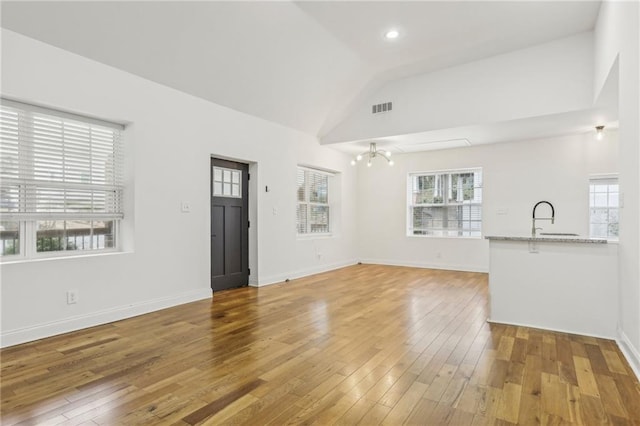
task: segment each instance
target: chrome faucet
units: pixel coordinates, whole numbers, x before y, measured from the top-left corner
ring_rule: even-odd
[[[536,231],[539,229],[543,229],[541,228],[536,228],[536,220],[550,220],[552,225],[554,223],[555,213],[554,207],[550,202],[546,201],[540,201],[533,206],[532,219],[532,237],[536,238]],[[541,204],[548,204],[551,208],[551,217],[549,218],[536,218],[536,211],[537,207]]]

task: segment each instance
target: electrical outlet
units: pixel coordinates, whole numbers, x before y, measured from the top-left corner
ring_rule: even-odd
[[[77,304],[79,299],[78,290],[68,290],[67,293],[67,304]]]
[[[184,202],[181,202],[181,212],[184,213],[188,213],[191,211],[191,207],[190,202],[186,201],[182,201]]]

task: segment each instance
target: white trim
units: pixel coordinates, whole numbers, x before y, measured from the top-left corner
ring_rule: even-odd
[[[618,337],[616,338],[616,342],[622,353],[631,367],[639,381],[640,379],[640,352],[634,346],[626,334],[620,329],[618,329]]]
[[[250,286],[256,287],[260,287],[284,282],[288,279],[295,279],[330,271],[354,265],[359,262],[355,259],[351,260],[316,266],[316,267],[307,268],[300,270],[259,278],[257,283],[249,283]]]
[[[335,236],[331,233],[309,233],[305,234],[296,234],[296,239],[299,240],[304,240],[323,239],[327,239],[332,238]]]
[[[619,173],[599,173],[595,174],[590,174],[589,176],[589,180],[600,180],[615,179],[619,179]]]
[[[508,322],[498,321],[487,318],[487,322],[491,323],[509,325],[514,326],[525,327],[534,329],[545,330],[556,332],[597,338],[611,340],[615,340],[613,336],[595,334],[591,333],[587,333],[583,331],[579,331],[556,328],[545,327],[540,325],[534,325],[522,323],[512,322]]]
[[[426,175],[445,174],[449,174],[457,172],[478,172],[476,171],[483,172],[483,166],[478,166],[476,167],[457,168],[451,169],[444,169],[425,171],[420,171],[408,172],[408,177]]]
[[[3,331],[0,337],[0,347],[6,347],[28,342],[65,333],[105,324],[187,303],[205,299],[212,297],[211,288],[194,290],[176,295],[106,309],[98,312],[74,316],[64,319],[13,330]]]
[[[465,240],[463,239],[472,240],[480,240],[486,238],[482,236],[483,235],[477,237],[473,236],[450,236],[428,235],[415,235],[409,234],[405,236],[408,238],[418,238],[441,239],[452,239]]]
[[[43,114],[50,115],[79,122],[87,122],[92,124],[119,130],[125,130],[125,124],[101,119],[85,115],[68,112],[53,108],[50,108],[33,104],[15,100],[2,96],[0,99],[0,104],[6,105],[15,108],[31,112],[35,112]]]
[[[366,258],[360,260],[361,263],[368,264],[411,267],[420,268],[468,272],[489,273],[489,268],[484,266],[472,265],[450,264],[439,264],[424,262],[405,261],[401,260],[377,259]]]
[[[32,257],[28,257],[19,255],[9,255],[12,256],[21,256],[20,259],[11,257],[10,259],[6,257],[0,259],[0,265],[7,265],[16,264],[37,262],[55,260],[83,258],[127,254],[134,253],[131,251],[124,251],[114,248],[108,249],[77,251],[73,251],[43,252],[46,253],[55,253],[50,255],[40,255]]]
[[[338,172],[333,170],[321,168],[319,168],[315,166],[309,166],[301,164],[299,164],[296,166],[300,169],[324,175],[331,177],[333,177],[340,173]]]

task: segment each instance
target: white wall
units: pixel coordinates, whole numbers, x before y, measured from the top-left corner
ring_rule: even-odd
[[[593,95],[593,34],[589,32],[537,46],[429,73],[390,82],[368,97],[362,99],[349,116],[322,138],[322,143],[329,143],[358,140],[480,124],[493,123],[579,110],[591,107]],[[393,101],[393,114],[371,114],[371,104]]]
[[[555,224],[540,223],[544,230],[552,232],[570,232],[588,236],[588,182],[590,174],[618,172],[617,133],[610,130],[603,141],[596,141],[592,133],[528,141],[487,145],[465,148],[394,156],[395,165],[389,168],[384,161],[374,163],[370,169],[359,164],[358,199],[359,211],[368,213],[361,215],[359,222],[359,253],[363,262],[393,264],[488,272],[489,252],[488,240],[464,238],[406,237],[406,193],[407,175],[413,172],[482,167],[484,183],[483,196],[483,235],[530,235],[532,208],[537,201],[547,200],[554,204],[556,212]]]
[[[621,192],[624,196],[624,206],[621,210],[619,255],[620,299],[619,339],[620,345],[636,372],[640,377],[640,186],[640,62],[640,3],[634,2],[604,1],[601,7],[595,31],[595,82],[596,97],[604,85],[610,72],[618,72],[619,97],[618,101],[619,117],[620,183]]]
[[[209,270],[209,157],[215,155],[250,162],[257,175],[252,175],[254,206],[252,228],[257,230],[252,239],[252,281],[261,284],[355,263],[355,203],[348,194],[353,193],[356,176],[344,154],[319,145],[314,137],[210,103],[6,30],[2,30],[2,95],[20,100],[102,118],[130,122],[125,134],[129,173],[127,196],[129,200],[124,226],[127,230],[125,253],[7,264],[2,264],[2,345],[8,345],[211,296]],[[297,240],[295,230],[295,199],[296,165],[302,163],[337,171],[343,189],[339,212],[340,231],[334,237],[317,242]],[[68,289],[78,289],[80,303],[67,306],[65,294]],[[191,213],[180,213],[180,201],[191,202]],[[322,244],[322,257],[318,256],[313,244]]]

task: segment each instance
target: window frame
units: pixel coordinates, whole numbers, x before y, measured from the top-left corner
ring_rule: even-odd
[[[305,201],[300,201],[297,195],[296,198],[296,235],[298,239],[321,238],[331,237],[333,234],[333,219],[332,214],[333,210],[332,202],[333,180],[337,173],[313,167],[298,165],[296,169],[296,194],[298,191],[298,173],[301,171],[305,172]],[[306,177],[307,173],[310,173],[323,176],[327,178],[327,202],[323,203],[310,201],[310,192],[311,180]],[[311,232],[311,206],[319,206],[327,208],[327,222],[328,232]],[[300,205],[306,205],[306,229],[304,233],[299,232],[299,226],[297,210]]]
[[[25,103],[2,97],[0,105],[15,114],[20,114],[15,139],[5,139],[8,148],[15,145],[15,154],[19,160],[18,169],[2,169],[13,176],[3,188],[18,187],[17,210],[0,213],[0,222],[14,222],[18,224],[19,252],[15,254],[0,255],[0,263],[6,263],[107,254],[121,251],[121,222],[124,217],[124,159],[123,155],[125,126],[121,124]],[[88,227],[77,228],[90,231],[88,235],[78,234],[80,238],[89,238],[91,246],[100,238],[93,232],[100,227],[95,222],[111,222],[113,246],[101,248],[67,249],[68,237],[66,231],[57,238],[66,240],[65,249],[38,251],[38,223],[43,221],[71,222],[76,221],[89,222]],[[60,127],[60,139],[55,138],[46,142],[59,152],[62,163],[54,164],[52,169],[39,169],[35,149],[40,149],[35,134],[39,121],[46,122],[50,119]],[[77,183],[67,175],[67,152],[73,152],[72,160],[79,158],[87,162],[90,171],[88,175],[83,175]],[[54,203],[62,196],[65,201],[63,210],[38,210],[38,203],[50,198],[38,198],[36,194],[54,190]],[[67,196],[74,196],[73,190],[89,196],[91,201],[85,201],[91,207],[82,207],[78,210],[67,210]],[[69,127],[78,127],[88,134],[84,139],[75,139],[75,135],[66,133]],[[105,168],[95,173],[94,162],[103,159],[96,155],[104,155]],[[37,170],[46,170],[51,173],[52,179],[36,177]],[[108,135],[107,140],[108,151],[97,152],[104,149],[104,135]],[[103,209],[94,207],[97,196],[97,203],[104,202]],[[78,146],[83,147],[87,143],[83,151],[69,151]],[[48,204],[54,209],[60,208],[61,204]],[[55,170],[65,170],[61,176]],[[80,158],[77,152],[86,152]],[[83,208],[89,208],[89,212],[83,212]]]
[[[619,222],[621,203],[620,197],[619,176],[617,173],[610,173],[608,174],[598,174],[589,176],[588,189],[588,206],[589,216],[588,223],[589,231],[588,229],[589,238],[601,239],[605,239],[608,241],[619,241]],[[609,194],[611,193],[607,187],[607,203],[606,207],[592,205],[592,195],[597,192],[592,191],[592,187],[597,184],[598,180],[600,184],[605,184],[608,186],[613,184],[618,187],[618,205],[614,207],[609,205]],[[604,224],[599,222],[593,222],[593,215],[591,211],[595,209],[606,209],[607,211],[607,234],[606,236],[596,235],[592,232],[592,225],[597,224]],[[609,222],[609,212],[612,210],[616,210],[618,215],[618,236],[610,236],[609,227],[613,222]]]
[[[406,225],[405,229],[407,237],[429,238],[464,239],[481,239],[483,234],[483,182],[484,180],[482,167],[471,167],[467,168],[411,172],[407,176],[406,196]],[[476,206],[479,208],[480,219],[463,221],[468,223],[479,222],[479,229],[476,230],[472,229],[467,230],[455,228],[440,228],[431,230],[433,234],[418,234],[414,225],[414,208],[419,207],[442,207],[445,213],[448,212],[448,207],[464,207],[467,206],[471,207]],[[452,175],[461,174],[467,173],[480,173],[480,185],[472,187],[475,189],[480,189],[479,195],[480,201],[476,202],[450,202],[448,195],[454,189],[449,183]],[[419,203],[413,204],[413,184],[416,177],[434,176],[434,179],[438,179],[438,176],[445,177],[442,187],[442,202],[432,203]],[[470,235],[460,235],[461,232],[468,232]],[[458,235],[451,235],[450,232],[458,232]],[[424,229],[423,232],[429,232],[429,229]]]

